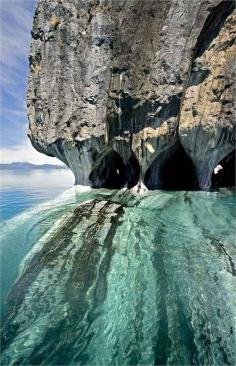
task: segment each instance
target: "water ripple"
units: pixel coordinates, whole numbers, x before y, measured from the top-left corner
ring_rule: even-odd
[[[2,332],[3,361],[7,364],[88,365],[233,365],[236,358],[235,333],[236,329],[236,300],[234,295],[236,288],[235,265],[236,261],[234,196],[226,192],[215,193],[193,192],[152,192],[141,197],[115,191],[94,191],[80,193],[73,201],[66,199],[60,203],[56,202],[46,209],[38,209],[11,222],[14,233],[31,248],[21,266],[21,271],[8,296],[8,305]],[[10,235],[10,224],[4,235]],[[24,227],[19,223],[24,221]]]

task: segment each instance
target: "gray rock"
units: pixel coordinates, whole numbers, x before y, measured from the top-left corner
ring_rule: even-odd
[[[28,99],[29,135],[34,147],[45,154],[58,157],[74,172],[76,184],[92,185],[98,187],[133,187],[141,180],[149,188],[180,188],[185,189],[194,187],[209,188],[211,184],[211,175],[218,162],[234,149],[233,104],[232,94],[233,80],[232,64],[233,40],[233,20],[235,15],[233,1],[199,0],[166,1],[158,0],[39,0],[34,19],[30,57],[30,69]],[[210,93],[208,99],[209,105],[203,114],[200,100],[205,93]],[[217,109],[213,106],[217,97]]]

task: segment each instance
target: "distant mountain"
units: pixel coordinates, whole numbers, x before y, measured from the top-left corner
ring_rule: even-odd
[[[54,169],[66,169],[68,168],[64,165],[56,165],[46,164],[38,165],[27,162],[12,162],[14,163],[4,164],[0,164],[0,170],[37,170],[41,169],[45,170]]]

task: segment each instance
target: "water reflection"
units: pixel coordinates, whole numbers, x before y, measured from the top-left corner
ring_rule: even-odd
[[[0,171],[1,179],[1,185],[2,189],[12,189],[14,188],[27,190],[28,189],[34,189],[36,188],[41,189],[46,188],[55,188],[60,187],[66,189],[74,184],[74,178],[73,174],[69,169],[47,170],[40,170],[8,171]]]
[[[68,188],[72,187],[74,183],[74,177],[72,172],[67,169],[60,169],[56,170],[52,169],[53,170],[40,170],[8,171],[0,171],[1,187],[1,197],[0,201],[1,220],[6,220],[33,206],[53,198]]]

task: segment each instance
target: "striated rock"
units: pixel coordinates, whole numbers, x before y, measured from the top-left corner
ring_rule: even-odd
[[[222,2],[211,13],[207,22],[200,35],[187,88],[185,94],[180,114],[179,133],[182,144],[193,161],[196,169],[200,187],[208,189],[211,185],[211,178],[213,170],[222,159],[234,149],[235,135],[235,128],[233,118],[233,108],[235,92],[235,52],[236,47],[235,42],[236,29],[235,24],[236,16],[235,12],[231,14],[231,6],[229,2]]]
[[[233,104],[234,28],[235,13],[233,1],[199,0],[168,1],[156,0],[51,0],[39,0],[35,15],[32,36],[28,98],[29,136],[34,147],[45,154],[58,157],[74,171],[76,184],[91,185],[96,187],[119,188],[126,186],[130,188],[142,181],[148,188],[184,189],[201,187],[205,189],[211,187],[211,175],[216,165],[234,149]]]

